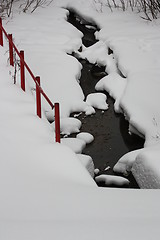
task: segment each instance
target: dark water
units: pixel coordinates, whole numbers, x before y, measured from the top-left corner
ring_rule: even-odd
[[[70,13],[68,17],[68,22],[75,26],[78,30],[82,32],[84,35],[82,39],[83,44],[87,47],[91,46],[92,45],[98,41],[95,38],[94,33],[98,30],[99,30],[98,26],[95,24],[91,24],[85,21],[82,17],[78,17],[78,15],[75,15],[75,13],[71,11],[70,12]],[[86,27],[89,26],[88,25],[92,27],[90,28]]]
[[[142,148],[144,143],[144,140],[134,134],[130,135],[128,132],[128,123],[122,114],[116,114],[113,107],[114,101],[108,94],[106,91],[105,93],[107,96],[107,102],[109,106],[108,110],[104,111],[96,109],[96,114],[89,116],[87,116],[83,113],[77,117],[82,123],[81,132],[83,131],[91,133],[96,139],[84,149],[83,153],[91,156],[93,160],[94,164],[96,168],[100,169],[100,174],[117,175],[113,172],[113,168],[121,156],[130,151],[137,149]],[[99,67],[90,63],[86,60],[78,59],[83,66],[81,74],[80,84],[86,97],[88,94],[96,92],[95,87],[96,83],[104,76],[108,74],[105,71],[105,67]],[[94,32],[97,30],[94,24],[93,29],[85,27],[86,22],[81,24],[79,20],[78,21],[73,12],[69,16],[68,21],[71,23],[81,31],[82,31],[84,35],[83,40],[83,45],[88,46],[93,45],[96,41],[94,37]],[[130,182],[129,188],[138,188],[138,186],[131,173],[128,178]],[[108,49],[108,53],[112,53],[112,49]],[[107,166],[111,168],[107,170],[104,170]],[[103,182],[98,185],[103,187]],[[72,115],[74,116],[74,112]]]

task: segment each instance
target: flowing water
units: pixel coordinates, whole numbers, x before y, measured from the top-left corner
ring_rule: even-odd
[[[113,171],[113,166],[117,163],[118,159],[126,153],[133,150],[138,149],[143,147],[144,141],[143,139],[133,134],[131,136],[128,132],[128,123],[122,114],[116,114],[114,111],[114,100],[105,92],[107,96],[107,102],[109,106],[108,110],[104,111],[96,109],[96,114],[89,116],[87,116],[83,113],[77,117],[82,123],[81,131],[89,132],[94,136],[95,140],[84,149],[83,153],[91,156],[93,160],[94,164],[96,168],[100,169],[100,174],[116,175]],[[96,83],[104,76],[108,74],[105,71],[105,67],[99,67],[96,65],[90,63],[86,60],[78,59],[83,67],[81,72],[80,85],[82,87],[85,97],[89,94],[96,92],[95,87]],[[95,24],[88,23],[79,17],[75,13],[71,12],[67,20],[84,34],[82,41],[85,46],[88,47],[96,43],[97,41],[94,35],[95,31],[99,30]],[[135,180],[131,174],[127,177],[130,181],[129,188],[139,188]],[[108,54],[112,53],[112,49],[108,49]],[[102,182],[99,186],[103,186]],[[74,112],[72,115],[74,116]],[[107,170],[104,169],[107,168]]]

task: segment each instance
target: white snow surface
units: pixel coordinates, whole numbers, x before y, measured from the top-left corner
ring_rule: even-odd
[[[73,150],[74,152],[78,154],[78,153],[82,153],[82,152],[86,145],[86,142],[84,140],[76,138],[62,138],[61,141],[61,143],[67,146]]]
[[[1,135],[0,140],[1,151],[0,166],[0,239],[5,240],[46,240],[55,239],[60,240],[67,239],[74,240],[107,239],[137,239],[142,240],[159,239],[160,232],[159,223],[160,219],[159,190],[132,190],[97,188],[95,183],[81,163],[74,151],[80,153],[86,143],[82,140],[76,138],[76,140],[64,139],[62,144],[55,143],[53,127],[49,125],[44,116],[42,120],[35,116],[34,91],[34,85],[27,73],[27,93],[20,91],[18,76],[16,85],[13,84],[13,70],[7,66],[7,57],[8,44],[5,43],[4,49],[0,47],[0,130]],[[66,54],[78,50],[81,45],[82,33],[66,22],[68,11],[60,6],[74,9],[85,18],[97,22],[101,29],[96,35],[106,50],[108,46],[114,51],[114,55],[103,56],[108,60],[109,79],[116,73],[126,77],[123,81],[119,76],[115,77],[115,83],[120,82],[121,93],[117,95],[117,88],[107,83],[107,88],[117,102],[117,109],[123,111],[132,126],[145,137],[145,148],[139,151],[124,156],[121,160],[125,172],[132,164],[132,170],[142,188],[159,187],[160,151],[160,115],[159,108],[160,96],[159,91],[160,83],[159,79],[160,73],[160,43],[159,20],[150,23],[140,18],[138,14],[127,12],[116,11],[112,13],[106,9],[104,13],[96,11],[91,0],[55,0],[47,8],[38,8],[33,14],[27,13],[18,13],[18,8],[11,19],[4,21],[4,26],[8,33],[13,33],[14,40],[19,49],[25,49],[25,58],[35,75],[41,75],[41,85],[53,102],[60,102],[61,117],[69,117],[70,113],[76,111],[93,112],[93,108],[84,102],[84,95],[78,83],[81,69],[80,63],[73,57]],[[47,111],[51,110],[43,100],[43,108]]]

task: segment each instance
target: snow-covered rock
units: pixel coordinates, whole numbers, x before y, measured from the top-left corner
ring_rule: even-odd
[[[95,89],[98,91],[105,91],[109,92],[110,96],[111,96],[115,99],[114,108],[116,112],[120,112],[121,110],[119,104],[120,104],[120,100],[123,95],[127,82],[127,80],[126,78],[122,78],[117,72],[113,72],[103,78],[96,84]]]
[[[69,135],[73,133],[78,133],[80,131],[81,125],[81,121],[79,119],[71,117],[67,117],[69,118],[61,118],[60,121],[60,128],[61,134],[64,134]]]
[[[92,93],[88,95],[86,99],[86,103],[90,105],[95,108],[103,110],[107,110],[108,108],[108,104],[106,103],[107,97],[105,94],[101,93]]]
[[[129,180],[123,177],[111,175],[107,175],[103,174],[101,175],[100,175],[96,177],[95,178],[96,182],[98,183],[102,182],[105,183],[105,186],[112,186],[110,185],[120,186],[129,185]]]
[[[87,144],[92,143],[90,142],[94,141],[94,138],[92,134],[86,132],[82,132],[78,134],[77,134],[76,138],[84,140],[86,143]]]

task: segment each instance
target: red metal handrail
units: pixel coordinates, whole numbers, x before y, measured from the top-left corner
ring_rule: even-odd
[[[9,36],[5,30],[2,25],[2,20],[0,17],[0,27],[3,32],[7,38],[9,42],[9,43],[14,49],[17,54],[24,65],[28,71],[30,75],[34,81],[36,85],[36,86],[39,90],[40,92],[44,97],[51,107],[53,110],[54,106],[54,105],[43,90],[38,83],[36,79],[36,78],[27,64],[23,58],[15,45],[12,40]]]
[[[10,65],[14,66],[13,53],[13,48],[19,57],[21,65],[21,87],[24,92],[25,90],[25,80],[24,67],[26,68],[36,85],[36,94],[37,110],[37,114],[41,119],[41,97],[40,95],[41,93],[53,110],[54,106],[55,108],[55,126],[56,138],[56,142],[59,142],[60,144],[60,124],[59,107],[59,103],[57,103],[53,104],[41,87],[40,84],[40,77],[35,77],[31,70],[27,64],[24,59],[24,51],[20,51],[20,53],[17,48],[13,42],[12,38],[12,34],[7,34],[7,33],[3,27],[2,24],[2,20],[0,17],[0,45],[3,46],[3,32],[9,42],[10,63]]]

